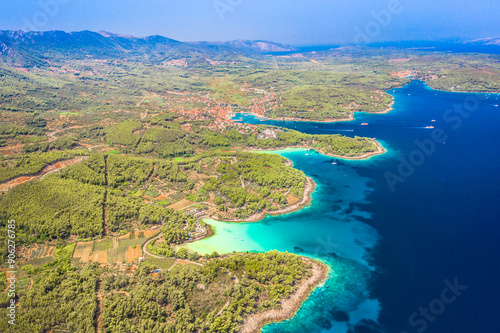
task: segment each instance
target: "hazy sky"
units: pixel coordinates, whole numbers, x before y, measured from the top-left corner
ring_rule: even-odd
[[[405,40],[431,40],[449,38],[467,39],[496,36],[500,38],[500,0],[303,0],[17,0],[1,0],[0,21],[0,30],[56,30],[73,31],[88,30],[97,31],[102,30],[139,36],[158,34],[183,41],[251,39],[260,39],[298,45],[317,44],[343,44]]]

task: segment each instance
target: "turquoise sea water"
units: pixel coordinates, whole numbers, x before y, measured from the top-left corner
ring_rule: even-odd
[[[366,202],[366,196],[373,190],[367,185],[368,179],[361,176],[338,159],[330,158],[310,150],[285,150],[278,152],[293,161],[296,168],[303,170],[316,181],[317,187],[313,195],[313,204],[299,211],[279,216],[271,216],[258,223],[229,223],[207,220],[215,229],[215,236],[187,245],[190,250],[201,253],[243,251],[265,251],[273,249],[304,254],[323,260],[330,266],[329,280],[315,291],[293,319],[287,322],[268,325],[263,332],[306,332],[316,326],[311,332],[327,329],[346,333],[348,326],[353,326],[360,318],[368,318],[376,321],[380,307],[377,299],[370,299],[369,288],[373,274],[369,252],[377,242],[378,237],[375,229],[359,220],[370,218],[370,213],[357,207]],[[329,319],[333,316],[341,319],[348,316],[351,322],[334,322]]]
[[[450,93],[434,91],[421,82],[416,81],[407,86],[389,91],[395,98],[395,109],[389,113],[376,115],[358,113],[354,121],[329,124],[322,123],[262,121],[246,115],[238,115],[244,122],[273,124],[309,133],[376,137],[389,152],[366,160],[344,160],[326,157],[312,151],[283,151],[279,153],[295,162],[294,166],[314,178],[318,186],[313,195],[312,205],[297,212],[277,217],[269,217],[258,223],[234,224],[210,221],[216,230],[216,236],[186,246],[199,252],[264,251],[274,249],[299,253],[321,259],[331,267],[328,280],[314,291],[292,320],[265,326],[263,332],[465,332],[500,332],[500,288],[495,287],[500,279],[500,229],[497,225],[500,219],[500,175],[499,132],[500,124],[499,95]],[[451,303],[439,303],[442,290],[454,279],[468,287]],[[435,306],[427,317],[421,314],[430,305]]]

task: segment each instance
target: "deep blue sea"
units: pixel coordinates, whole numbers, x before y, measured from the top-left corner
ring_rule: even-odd
[[[341,332],[387,332],[391,333],[436,332],[442,333],[461,332],[500,332],[500,151],[500,95],[441,92],[430,89],[422,82],[414,81],[410,85],[389,91],[395,98],[394,110],[386,114],[371,114],[357,113],[353,122],[326,123],[262,121],[247,115],[238,115],[244,122],[271,124],[313,134],[336,134],[375,137],[386,147],[388,153],[359,161],[330,158],[308,150],[279,152],[318,183],[311,206],[294,213],[276,217],[269,217],[258,223],[236,224],[213,222],[216,236],[190,245],[197,250],[210,252],[220,244],[236,250],[282,250],[310,255],[326,262],[330,267],[329,279],[313,292],[294,318],[285,322],[268,325],[262,331],[266,333]]]

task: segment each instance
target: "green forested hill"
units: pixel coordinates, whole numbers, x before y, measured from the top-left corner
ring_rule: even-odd
[[[266,253],[250,254],[236,254],[204,260],[203,265],[179,266],[172,270],[155,273],[155,266],[144,264],[133,274],[119,273],[90,264],[77,269],[70,265],[70,259],[74,246],[69,245],[56,250],[56,260],[28,274],[37,281],[29,291],[24,290],[19,293],[16,326],[9,325],[5,320],[0,323],[1,332],[39,333],[55,329],[91,333],[96,332],[95,318],[102,315],[102,331],[111,333],[126,332],[162,332],[175,333],[216,332],[227,333],[236,332],[246,316],[272,308],[278,308],[281,300],[287,298],[297,287],[299,283],[310,275],[310,266],[297,255],[274,251]],[[5,317],[7,300],[4,292],[0,296],[0,314]],[[102,295],[103,312],[99,314],[96,291]]]

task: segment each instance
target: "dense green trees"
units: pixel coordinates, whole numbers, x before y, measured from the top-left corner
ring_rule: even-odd
[[[319,120],[342,118],[346,118],[351,115],[353,111],[363,111],[380,112],[386,109],[391,101],[391,97],[387,95],[382,98],[380,95],[368,90],[361,90],[355,87],[341,87],[317,85],[315,86],[309,85],[292,88],[284,92],[282,96],[283,106],[279,109],[270,111],[268,115],[272,117],[290,117],[306,119]],[[376,98],[382,99],[380,101]]]
[[[104,196],[104,189],[98,186],[82,183],[74,180],[64,179],[55,174],[47,177],[43,180],[36,180],[22,184],[8,191],[6,195],[0,198],[0,214],[2,220],[13,219],[17,221],[18,240],[26,242],[49,238],[66,238],[71,234],[86,237],[102,234],[103,214],[102,207]]]
[[[105,156],[101,154],[91,154],[89,158],[83,162],[79,163],[68,168],[62,169],[60,172],[61,177],[64,178],[77,180],[83,183],[91,184],[96,185],[106,185],[105,168]]]
[[[16,315],[16,326],[17,332],[36,333],[47,331],[59,324],[65,323],[70,331],[89,333],[95,333],[94,318],[97,308],[97,303],[95,294],[97,279],[95,270],[91,267],[79,273],[69,271],[65,271],[58,267],[55,269],[46,273],[20,301],[23,306],[18,309]],[[9,332],[7,327],[5,332]]]
[[[262,311],[269,307],[279,307],[280,301],[290,295],[303,277],[307,275],[308,268],[298,256],[274,251],[269,253],[238,254],[212,259],[205,263],[201,269],[180,266],[171,271],[163,271],[153,278],[154,267],[142,264],[133,278],[115,277],[107,277],[103,284],[107,294],[104,301],[103,326],[105,332],[134,332],[138,331],[182,333],[197,332],[218,332],[222,333],[237,332],[242,321],[248,314]],[[185,257],[186,253],[177,254],[181,257]],[[220,315],[216,316],[217,312],[222,309]]]
[[[30,276],[33,280],[30,289],[16,288],[16,311],[15,326],[8,324],[6,320],[0,321],[0,331],[8,333],[12,332],[41,333],[56,328],[73,332],[95,333],[95,316],[97,309],[97,301],[96,294],[98,278],[102,271],[92,264],[78,271],[70,264],[75,244],[61,245],[54,251],[55,260],[32,271],[35,276]],[[0,309],[0,315],[7,319],[7,308],[2,305]],[[7,293],[1,293],[2,297]]]
[[[152,160],[136,158],[128,156],[112,155],[107,156],[108,174],[108,182],[110,187],[116,187],[121,183],[128,182],[135,185],[139,185],[146,181],[151,175],[153,171],[153,162]]]
[[[126,195],[120,189],[125,186],[133,187],[141,185],[153,175],[153,161],[134,157],[97,154],[91,154],[87,160],[64,169],[41,180],[32,181],[13,188],[0,198],[0,216],[5,220],[11,218],[19,220],[19,236],[22,241],[28,243],[49,238],[66,238],[71,235],[77,235],[84,238],[102,235],[103,228],[104,202],[106,201],[107,220],[108,228],[114,232],[128,228],[131,222],[137,222],[146,225],[164,223],[164,233],[170,243],[178,243],[188,238],[188,232],[195,226],[196,220],[157,205],[146,203],[142,199]],[[15,165],[2,169],[4,177],[11,176],[15,171],[19,173],[23,170],[38,170],[49,161],[73,155],[76,151],[35,154],[31,154],[22,159],[16,159]],[[176,163],[158,161],[157,175],[176,181],[188,179],[179,171]]]
[[[142,127],[141,122],[129,120],[123,122],[119,123],[108,130],[106,136],[106,140],[108,143],[115,144],[132,147],[136,146],[140,139],[140,136],[132,133]]]
[[[46,165],[57,162],[58,161],[65,160],[80,156],[88,155],[90,153],[85,150],[74,150],[72,151],[49,152],[45,153],[35,153],[18,155],[13,157],[5,157],[0,160],[0,182],[5,182],[13,178],[20,176],[25,176],[34,175],[41,171]]]
[[[179,164],[172,161],[161,161],[156,164],[156,169],[154,175],[162,179],[167,180],[171,182],[187,182],[187,176],[183,172],[179,170]]]
[[[493,70],[495,69],[484,70],[473,65],[472,68],[466,68],[466,66],[460,66],[447,70],[436,71],[437,77],[435,80],[430,80],[428,83],[432,88],[440,90],[455,91],[486,92],[496,92],[500,91],[499,69]]]
[[[237,217],[242,218],[266,209],[273,210],[287,203],[284,192],[302,195],[306,179],[304,173],[284,164],[286,159],[277,155],[245,153],[239,153],[232,156],[224,157],[216,169],[218,176],[207,181],[202,190],[208,193],[212,192],[216,198],[215,203],[219,206],[219,210],[224,210],[226,206],[239,209],[236,211]]]
[[[34,127],[26,127],[7,124],[0,124],[0,146],[5,146],[8,139],[18,140],[24,143],[33,143],[48,139],[47,138],[42,129]]]
[[[375,152],[377,149],[376,145],[372,139],[357,136],[353,138],[346,137],[338,135],[317,135],[313,137],[317,144],[312,146],[318,147],[322,151],[326,153],[349,157],[354,157],[363,155],[365,153],[371,152]]]
[[[177,118],[179,118],[179,115],[172,112],[165,112],[161,114],[149,119],[147,119],[143,120],[151,123],[151,125],[159,125],[168,128],[174,128],[178,129],[179,127],[178,123],[172,121]]]
[[[367,69],[364,73],[342,72],[324,70],[318,71],[291,69],[278,71],[272,70],[260,70],[245,76],[241,80],[254,87],[258,87],[265,88],[281,86],[289,87],[302,86],[319,86],[342,87],[354,87],[361,91],[372,90],[386,90],[399,85],[403,82],[407,82],[407,80],[381,73],[377,75],[373,73],[373,69]],[[361,63],[366,59],[359,59],[358,62]],[[385,63],[386,58],[382,59]]]
[[[79,135],[80,138],[90,138],[99,139],[104,138],[106,134],[108,129],[109,128],[102,125],[96,124],[98,125],[94,125],[86,127],[81,129]]]
[[[148,129],[142,138],[141,142],[137,148],[137,153],[154,151],[162,158],[189,155],[193,154],[194,150],[192,146],[194,142],[192,137],[186,132],[175,129],[170,129],[158,127]]]
[[[0,124],[0,139],[14,139],[18,137],[18,136],[31,135],[44,135],[44,131],[42,129],[29,127],[19,126],[7,124]]]
[[[38,151],[45,152],[52,150],[62,150],[71,149],[77,146],[77,139],[72,136],[63,136],[65,137],[60,137],[55,140],[50,142],[46,142],[36,143],[30,145],[28,144],[23,146],[23,153],[29,153]]]
[[[201,143],[205,144],[206,145],[211,148],[225,147],[229,147],[231,144],[231,142],[229,138],[223,135],[209,131],[210,130],[204,130],[201,135],[202,135]]]
[[[175,123],[165,120],[165,118],[174,119],[170,118],[169,114],[156,116],[151,120],[155,124],[166,124],[166,127],[154,127],[137,132],[134,132],[142,128],[142,124],[137,121],[126,121],[118,124],[107,131],[106,141],[111,144],[116,144],[127,147],[127,149],[138,154],[152,154],[164,158],[179,156],[193,155],[194,151],[193,145],[196,141],[194,136],[184,131],[180,131],[179,123]],[[159,120],[154,118],[160,117]]]
[[[172,250],[167,242],[163,242],[159,244],[155,244],[158,243],[155,241],[148,244],[148,251],[155,254],[162,255],[166,257],[171,257],[175,256],[175,252]]]
[[[164,223],[162,228],[162,232],[163,236],[168,244],[179,244],[185,241],[189,238],[189,231],[193,229],[196,225],[196,220],[192,215],[185,216],[181,213],[170,211],[170,214],[165,218]]]
[[[293,130],[288,129],[281,131],[277,131],[277,138],[252,140],[252,146],[259,148],[283,148],[293,146],[304,146],[316,148],[325,153],[348,157],[357,157],[369,152],[375,152],[377,148],[373,140],[369,138],[355,136],[354,138],[338,135],[314,135],[306,134]],[[266,128],[266,126],[261,126],[260,131]],[[246,140],[249,142],[250,138]]]

